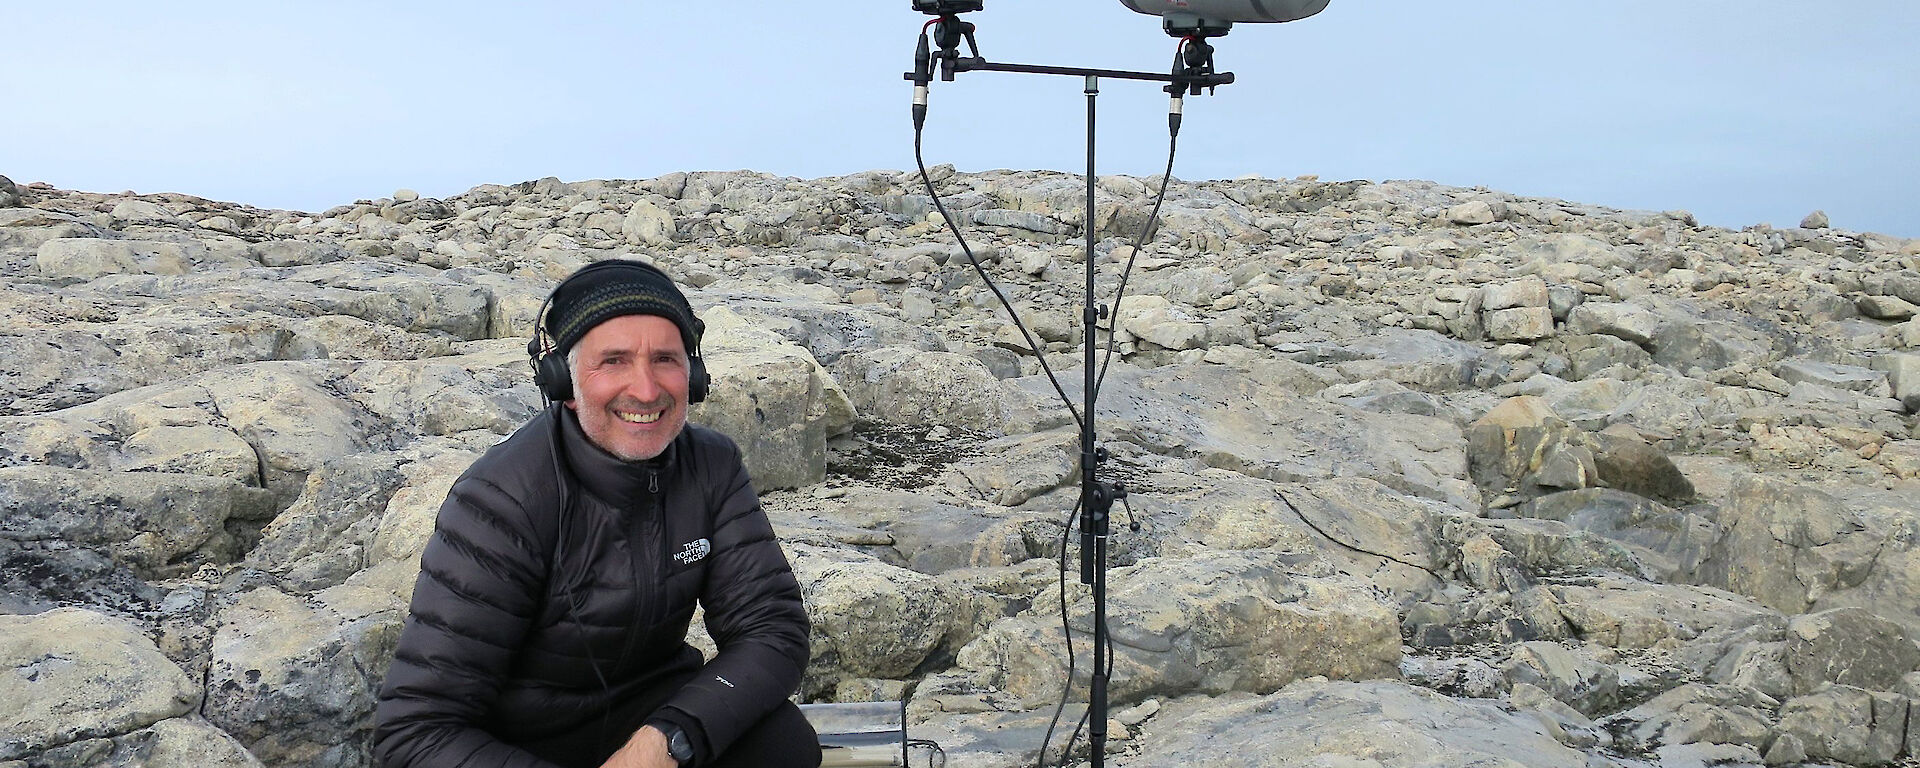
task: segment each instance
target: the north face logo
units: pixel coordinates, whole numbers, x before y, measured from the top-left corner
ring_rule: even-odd
[[[673,555],[673,559],[683,565],[698,561],[706,557],[711,551],[711,542],[706,538],[702,538],[683,544],[681,550]]]

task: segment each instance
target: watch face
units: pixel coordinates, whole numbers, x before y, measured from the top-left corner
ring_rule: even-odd
[[[684,731],[676,728],[669,734],[668,743],[668,753],[674,759],[683,764],[692,758],[693,754],[689,740]]]

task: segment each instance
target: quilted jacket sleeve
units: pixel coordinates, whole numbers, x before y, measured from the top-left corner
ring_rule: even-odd
[[[490,768],[546,768],[552,764],[498,740],[480,726],[496,696],[539,605],[545,578],[545,550],[522,505],[505,491],[470,472],[456,482],[438,514],[435,531],[424,550],[410,611],[379,696],[372,748],[380,765],[390,768],[424,768],[428,766],[486,766]]]
[[[702,597],[706,626],[720,651],[701,672],[667,701],[656,717],[674,722],[693,736],[697,765],[725,749],[796,690],[809,657],[809,624],[796,578],[751,485],[737,447],[721,437],[724,460],[716,463],[728,470],[716,480],[717,505],[709,574]]]

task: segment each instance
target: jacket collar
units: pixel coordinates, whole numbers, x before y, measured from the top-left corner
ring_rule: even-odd
[[[554,403],[552,415],[560,434],[564,461],[584,490],[624,509],[630,509],[658,494],[663,484],[678,460],[686,434],[685,427],[659,456],[645,461],[629,462],[612,455],[591,441],[580,427],[576,414],[562,403]]]

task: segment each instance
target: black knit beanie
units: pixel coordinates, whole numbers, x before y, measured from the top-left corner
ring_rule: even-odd
[[[546,318],[547,333],[554,342],[554,353],[563,355],[594,327],[611,318],[627,315],[656,315],[672,321],[678,328],[688,355],[697,355],[700,325],[684,295],[665,273],[652,265],[637,261],[614,259],[586,265],[562,282],[553,294],[551,307]]]

